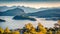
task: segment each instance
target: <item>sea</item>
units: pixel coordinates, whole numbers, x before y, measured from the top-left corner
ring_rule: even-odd
[[[15,16],[0,16],[0,19],[2,19],[6,21],[7,22],[0,22],[0,28],[1,26],[4,30],[7,26],[10,30],[11,29],[23,28],[25,25],[26,24],[30,23],[36,28],[38,24],[39,23],[40,23],[45,27],[49,28],[53,28],[55,23],[59,22],[58,21],[50,20],[45,20],[45,18],[37,18],[36,16],[35,20],[36,18],[36,21],[24,20],[14,20],[13,17]]]

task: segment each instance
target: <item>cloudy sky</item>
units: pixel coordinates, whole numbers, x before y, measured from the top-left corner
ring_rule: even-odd
[[[0,6],[10,6],[8,7],[13,6],[23,6],[35,8],[46,7],[51,7],[49,8],[54,7],[60,7],[60,0],[0,0]]]

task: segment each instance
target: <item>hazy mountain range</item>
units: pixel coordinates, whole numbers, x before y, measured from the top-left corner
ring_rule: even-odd
[[[37,9],[28,7],[20,6],[14,6],[10,7],[4,6],[1,7],[0,5],[0,16],[12,16],[24,14],[25,16],[25,14],[29,16],[33,16],[40,17],[46,17],[44,18],[49,17],[60,17],[60,8],[59,7],[55,8],[54,7],[52,8],[41,8]]]
[[[35,16],[41,18],[46,18],[46,20],[60,20],[60,8],[51,8],[53,9],[49,9],[41,11],[40,11],[33,13],[28,13],[27,15],[31,16]]]
[[[29,16],[33,16],[40,17],[60,17],[60,8],[51,8],[53,9],[49,9],[41,11],[40,11],[33,13],[28,13]]]
[[[0,6],[0,12],[4,12],[8,10],[14,9],[16,7],[14,6],[10,7],[4,6]]]
[[[20,15],[25,14],[24,10],[19,8],[15,8],[13,9],[2,12],[0,12],[0,16],[11,16]]]
[[[5,12],[5,11],[13,9],[18,8],[22,9],[27,13],[37,12],[37,9],[28,7],[20,6],[14,6],[10,7],[4,6],[0,6],[0,12]]]
[[[34,12],[38,12],[38,11],[45,10],[47,8],[35,9],[36,8],[24,7],[24,6],[12,6],[12,7],[7,7],[7,6],[0,6],[0,16],[13,16],[17,14],[20,14],[20,12],[23,12],[24,11],[25,13],[34,13]],[[23,10],[23,11],[20,10]],[[21,9],[19,10],[19,9]],[[18,9],[17,9],[18,8]],[[16,10],[15,9],[16,9]],[[16,11],[17,10],[17,11]],[[15,14],[14,13],[15,13]],[[14,14],[14,15],[13,15]]]

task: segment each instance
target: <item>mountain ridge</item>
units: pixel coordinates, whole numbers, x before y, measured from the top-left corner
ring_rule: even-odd
[[[25,13],[23,9],[17,8],[13,8],[15,9],[8,10],[4,12],[0,12],[0,16],[13,16],[23,14]]]
[[[60,17],[59,14],[60,16],[60,9],[58,9],[54,8],[56,9],[51,9],[40,11],[33,13],[28,13],[28,15],[32,16],[43,17]]]

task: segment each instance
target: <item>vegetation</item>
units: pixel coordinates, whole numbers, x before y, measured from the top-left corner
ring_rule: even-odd
[[[27,23],[29,24],[25,24],[25,26],[21,29],[13,30],[9,30],[8,26],[6,29],[2,29],[0,26],[0,34],[60,34],[60,28],[56,29],[57,28],[47,28],[45,27],[40,23],[39,22],[36,29],[31,23]]]
[[[18,31],[10,31],[8,28],[8,26],[4,31],[0,26],[0,34],[20,34],[20,32]]]

